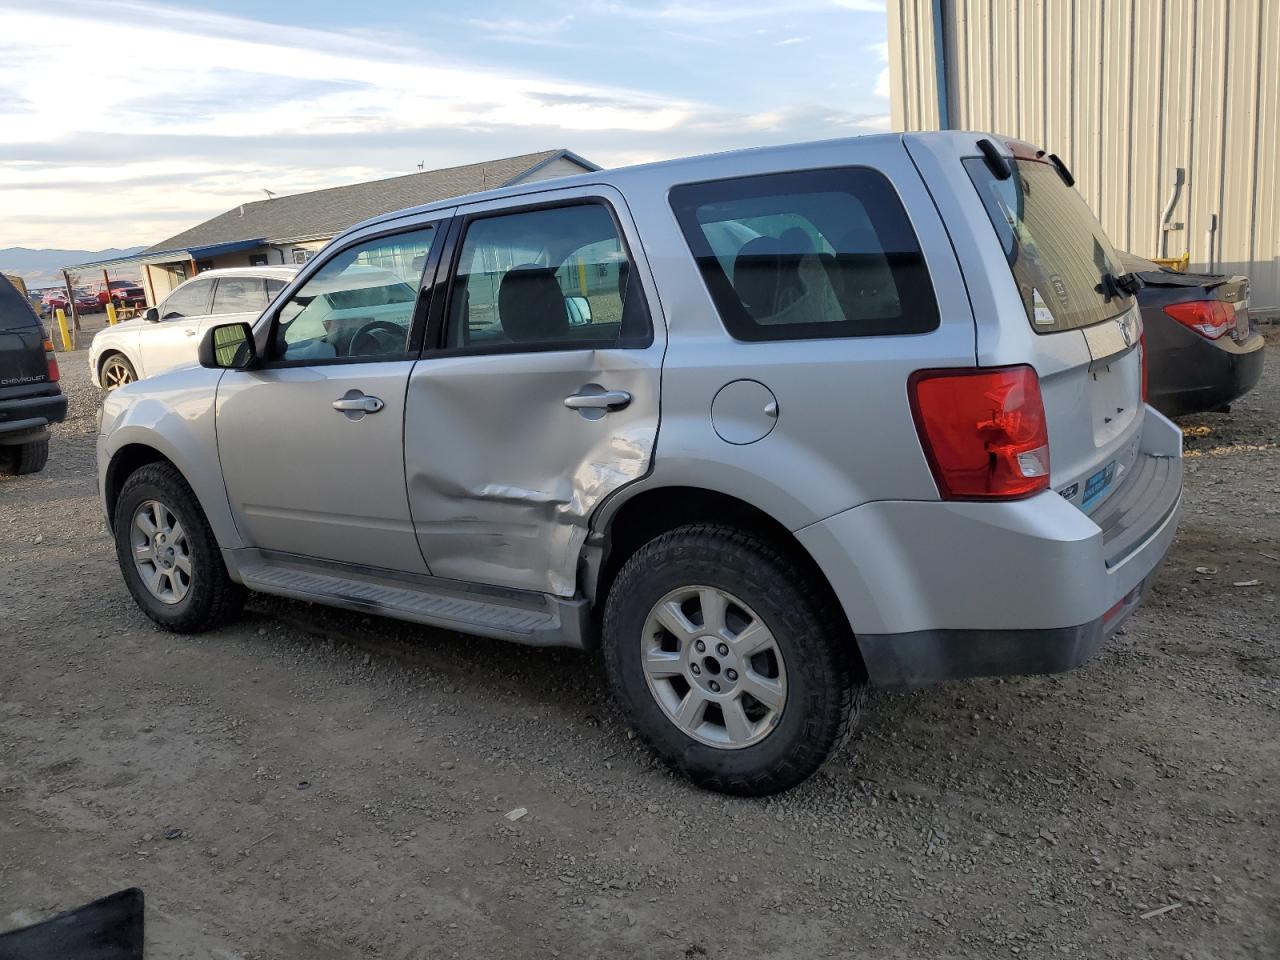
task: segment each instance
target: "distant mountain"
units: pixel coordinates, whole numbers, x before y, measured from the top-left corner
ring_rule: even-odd
[[[97,251],[56,249],[33,249],[22,247],[0,248],[0,272],[22,277],[29,288],[58,285],[62,283],[61,269],[65,266],[83,262],[90,262],[131,255],[145,248],[139,246],[128,248],[111,248]],[[132,267],[120,271],[120,279],[131,279],[141,274],[140,268]],[[101,281],[100,271],[97,279]]]

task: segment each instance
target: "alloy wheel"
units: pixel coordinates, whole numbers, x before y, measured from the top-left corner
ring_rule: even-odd
[[[192,583],[192,568],[191,547],[182,525],[170,509],[157,500],[145,500],[135,511],[130,530],[130,538],[134,563],[145,587],[155,598],[166,604],[178,604],[186,595]]]
[[[124,361],[118,358],[113,358],[104,365],[102,376],[104,386],[106,390],[110,391],[135,380],[134,373]]]
[[[653,606],[643,627],[641,656],[644,674],[649,690],[669,720],[697,742],[724,749],[740,749],[760,742],[778,725],[787,699],[787,679],[782,653],[770,629],[749,606],[727,591],[708,586],[687,586],[670,592]]]

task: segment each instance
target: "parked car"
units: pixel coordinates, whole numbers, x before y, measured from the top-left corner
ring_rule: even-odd
[[[104,307],[108,300],[118,306],[144,306],[146,302],[146,295],[144,289],[134,281],[117,280],[109,282],[109,288],[98,292],[99,299]]]
[[[90,290],[80,290],[75,292],[74,301],[75,308],[81,315],[98,312],[104,309],[104,302],[100,300],[97,293]]]
[[[812,774],[845,736],[867,686],[912,687],[953,678],[1060,671],[1079,665],[1132,612],[1175,533],[1182,489],[1181,432],[1141,399],[1141,318],[1114,250],[1056,158],[984,135],[951,132],[885,135],[709,156],[507,188],[386,215],[355,226],[331,243],[254,323],[213,324],[201,341],[200,364],[107,395],[98,445],[101,494],[126,585],[145,614],[171,631],[203,631],[236,615],[249,589],[541,646],[601,647],[608,680],[633,725],[667,762],[707,788],[750,795],[782,790]]]
[[[149,308],[142,316],[106,328],[95,334],[89,350],[90,373],[95,385],[109,391],[125,384],[178,366],[196,363],[200,335],[212,324],[240,320],[255,320],[273,298],[297,273],[296,266],[210,269],[176,287],[157,307]]]
[[[1143,316],[1148,364],[1148,402],[1168,416],[1229,409],[1230,403],[1254,389],[1262,374],[1266,339],[1251,326],[1248,277],[1208,273],[1179,273],[1132,254],[1121,253],[1124,268],[1140,277],[1145,285],[1137,295]]]
[[[49,425],[64,420],[68,403],[60,390],[58,363],[41,321],[28,301],[6,278],[0,275],[0,472],[22,474],[38,473],[47,463],[49,447]]]
[[[59,292],[49,292],[44,295],[43,302],[46,308],[50,311],[57,309],[67,310],[69,306],[69,301],[65,293]]]

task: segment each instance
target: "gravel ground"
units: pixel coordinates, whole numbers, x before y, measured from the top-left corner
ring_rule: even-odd
[[[580,653],[534,650],[284,601],[257,599],[239,624],[193,639],[160,633],[135,609],[120,580],[95,497],[93,394],[81,353],[62,357],[73,417],[58,429],[46,473],[0,483],[0,930],[23,924],[132,884],[147,892],[149,956],[202,958],[653,957],[1048,957],[1274,958],[1280,956],[1280,623],[1276,600],[1280,574],[1280,345],[1273,345],[1264,382],[1230,414],[1187,418],[1187,509],[1177,542],[1148,603],[1090,664],[1067,676],[956,683],[910,694],[874,695],[852,740],[818,777],[787,795],[757,802],[706,794],[667,773],[624,730],[609,705],[595,661]]]

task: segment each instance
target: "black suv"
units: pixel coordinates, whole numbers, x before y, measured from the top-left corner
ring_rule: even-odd
[[[67,402],[58,385],[59,369],[50,341],[46,338],[43,326],[30,304],[8,280],[0,274],[0,472],[24,474],[39,472],[47,463],[49,443],[48,424],[63,421],[66,415]]]

